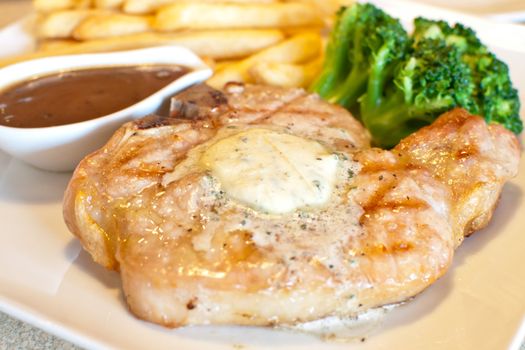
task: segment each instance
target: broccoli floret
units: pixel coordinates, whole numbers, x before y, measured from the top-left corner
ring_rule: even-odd
[[[394,146],[401,139],[425,125],[429,124],[440,114],[454,107],[467,103],[473,91],[474,86],[471,79],[471,72],[469,66],[461,60],[461,52],[453,46],[447,45],[443,39],[436,39],[426,38],[414,42],[405,60],[397,66],[393,79],[385,82],[378,86],[375,81],[369,80],[367,91],[360,99],[360,107],[361,119],[372,135],[374,143],[378,146],[388,148]]]
[[[478,58],[478,61],[473,64],[473,68],[478,91],[478,96],[481,112],[487,122],[494,122],[502,125],[514,133],[519,134],[523,129],[523,123],[519,114],[520,106],[520,102],[517,90],[513,86],[509,76],[508,66],[504,63],[495,57],[491,52]]]
[[[413,36],[415,41],[427,38],[439,38],[444,40],[448,45],[456,47],[461,53],[461,58],[471,69],[474,88],[473,92],[468,101],[465,101],[459,104],[471,113],[483,115],[486,121],[501,124],[518,135],[523,129],[523,123],[519,116],[520,104],[518,93],[511,83],[508,66],[497,58],[479,39],[473,30],[460,24],[456,24],[452,27],[447,22],[430,20],[418,17],[414,22],[415,28]]]
[[[313,90],[331,102],[340,104],[351,110],[357,106],[357,100],[366,90],[370,77],[379,84],[391,77],[395,63],[401,60],[405,53],[409,40],[406,32],[398,20],[393,18],[371,4],[357,4],[339,12],[333,34],[328,46],[326,61],[319,79],[313,84]],[[342,36],[346,40],[339,40]]]
[[[416,42],[425,39],[443,39],[449,45],[455,46],[461,51],[462,55],[476,55],[488,53],[488,48],[481,42],[474,31],[470,28],[458,23],[452,27],[447,22],[431,20],[419,17],[414,20],[414,31],[412,37]]]
[[[370,132],[376,145],[384,147],[392,147],[401,139],[421,127],[431,123],[442,113],[454,107],[463,107],[471,113],[484,116],[487,122],[499,123],[515,133],[521,133],[523,126],[519,115],[520,103],[518,94],[510,79],[508,67],[493,54],[479,39],[473,30],[460,24],[450,26],[447,22],[418,18],[414,20],[414,33],[409,37],[397,19],[393,18],[371,4],[357,4],[339,11],[334,29],[327,48],[325,63],[321,74],[311,89],[329,101],[341,104],[360,118]]]

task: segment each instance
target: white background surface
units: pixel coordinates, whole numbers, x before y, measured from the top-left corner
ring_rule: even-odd
[[[522,231],[525,226],[525,166],[522,162],[519,176],[505,187],[501,201],[490,226],[471,237],[457,251],[453,268],[439,281],[413,300],[389,314],[379,332],[362,343],[349,344],[323,343],[313,337],[273,330],[242,327],[197,327],[175,330],[169,330],[137,320],[128,313],[122,297],[118,275],[95,265],[67,231],[61,219],[61,198],[70,174],[58,174],[39,171],[0,153],[0,309],[89,348],[122,348],[231,349],[242,345],[244,349],[445,349],[501,349],[510,347],[515,338],[514,348],[518,348],[525,331],[518,332],[525,310],[525,266],[524,261],[525,236]],[[492,45],[503,59],[510,63],[513,77],[525,100],[525,29],[491,24],[478,20],[412,5],[404,7],[385,0],[385,4],[393,15],[408,17],[418,14],[454,20],[460,19],[478,30],[483,39]],[[0,44],[15,45],[16,37],[12,42]]]
[[[456,10],[483,16],[492,17],[501,20],[525,21],[525,1],[521,0],[441,0],[422,0],[421,3],[425,3],[437,6],[445,7]]]

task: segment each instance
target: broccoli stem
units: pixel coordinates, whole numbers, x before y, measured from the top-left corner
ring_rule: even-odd
[[[348,8],[342,8],[339,13],[336,23],[327,47],[326,58],[320,76],[313,84],[309,90],[315,91],[324,98],[328,98],[348,73],[350,69],[350,64],[348,56],[353,37],[352,32],[355,27],[355,23],[357,20],[357,10],[356,5]]]
[[[329,96],[328,99],[331,103],[337,103],[341,105],[350,110],[352,110],[357,104],[357,100],[363,93],[366,89],[366,85],[368,80],[368,73],[366,72],[367,68],[365,67],[361,69],[354,68],[348,76],[344,83],[338,86],[334,93]]]
[[[364,95],[361,101],[361,118],[364,124],[371,134],[373,138],[374,145],[384,148],[390,148],[396,145],[398,141],[409,133],[408,129],[405,125],[410,118],[409,108],[404,102],[404,97],[400,90],[386,98],[378,97],[372,94],[375,92],[371,89],[371,94],[368,93]]]
[[[367,89],[367,96],[373,96],[377,104],[381,102],[382,96],[387,78],[390,77],[392,70],[392,66],[388,67],[388,63],[389,63],[387,58],[390,54],[390,47],[387,45],[383,45],[383,47],[379,50],[371,67]]]
[[[337,88],[334,94],[327,99],[333,103],[337,103],[349,110],[356,110],[359,98],[368,90],[369,96],[374,96],[378,102],[381,96],[381,91],[383,90],[386,79],[391,75],[392,67],[388,65],[388,57],[391,53],[391,48],[386,43],[376,54],[373,62],[365,65],[354,66],[344,83]],[[356,61],[360,58],[355,57]]]
[[[366,91],[366,84],[368,79],[369,63],[363,54],[362,50],[355,49],[350,52],[348,58],[351,65],[350,72],[342,84],[339,84],[327,98],[330,102],[339,104],[350,110],[357,103],[357,99]],[[356,28],[354,31],[353,48],[359,48],[362,46],[363,36],[364,35],[362,26],[356,24]]]

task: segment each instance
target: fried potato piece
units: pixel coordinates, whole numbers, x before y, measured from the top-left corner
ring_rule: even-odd
[[[323,24],[319,15],[314,7],[299,3],[252,4],[213,4],[191,3],[178,3],[161,8],[157,13],[154,25],[157,30],[168,31],[184,29],[231,28],[281,28],[299,26],[314,26]]]
[[[45,15],[37,22],[36,33],[37,37],[42,38],[70,38],[72,35],[76,27],[84,20],[91,15],[102,14],[101,10],[89,9],[75,9],[71,10],[64,10],[56,11]]]
[[[72,34],[73,38],[80,40],[88,40],[140,33],[151,31],[151,26],[152,18],[148,16],[139,16],[117,13],[103,13],[105,14],[92,15],[83,20],[74,30]]]
[[[208,84],[217,88],[222,88],[228,81],[249,82],[254,82],[249,73],[250,68],[262,62],[273,62],[297,64],[309,61],[318,57],[321,53],[321,35],[312,33],[304,33],[293,37],[278,44],[261,51],[243,60],[224,67],[220,70],[216,72],[214,76],[208,80]]]
[[[124,12],[134,14],[149,14],[155,12],[159,8],[166,5],[171,4],[175,1],[173,0],[126,0],[122,8]]]
[[[304,26],[306,27],[300,26],[302,27],[293,27],[281,28],[282,32],[288,37],[306,33],[312,33],[316,34],[321,32],[324,28],[321,26]]]
[[[305,88],[309,86],[320,70],[322,63],[322,58],[320,57],[305,64],[295,64],[276,62],[259,62],[257,63],[249,69],[249,73],[255,82],[262,84],[283,87],[301,87]]]
[[[180,3],[185,0],[126,0],[123,6],[123,10],[127,13],[140,14],[148,14],[154,12],[161,7],[169,4]],[[226,2],[231,3],[271,3],[278,2],[278,0],[215,0],[200,0],[199,3],[222,3]]]
[[[125,0],[92,0],[94,1],[94,5],[96,8],[103,9],[112,9],[114,10],[119,8],[123,5]]]
[[[318,56],[321,50],[321,36],[317,33],[302,33],[304,34],[297,35],[279,44],[268,48],[254,55],[246,60],[250,65],[259,61],[290,63],[301,63],[306,62]]]
[[[64,48],[69,47],[78,43],[77,41],[69,39],[46,39],[39,42],[38,45],[39,50],[46,51],[53,51],[60,50]]]
[[[213,68],[216,72],[217,71],[221,70],[229,66],[240,63],[241,60],[220,60],[222,61],[215,62],[214,66],[213,64]]]
[[[298,2],[314,7],[324,16],[333,16],[337,11],[339,7],[343,5],[348,6],[355,2],[355,0],[291,0],[294,2]],[[291,1],[290,0],[285,0],[285,2]]]
[[[210,30],[208,31],[197,31],[165,34],[159,33],[141,33],[118,37],[113,37],[82,42],[72,42],[54,50],[39,51],[28,54],[0,59],[0,67],[26,60],[50,56],[125,50],[162,45],[179,45],[187,47],[200,56],[207,56],[213,59],[224,60],[245,57],[284,40],[284,35],[278,30]]]
[[[189,48],[201,56],[208,56],[217,60],[234,59],[248,56],[260,50],[275,44],[283,40],[284,36],[280,31],[270,29],[266,30],[218,30],[194,31],[178,34],[167,35],[173,38],[172,42]]]
[[[81,8],[89,8],[91,5],[91,0],[33,0],[33,6],[37,12],[49,12],[68,9]]]

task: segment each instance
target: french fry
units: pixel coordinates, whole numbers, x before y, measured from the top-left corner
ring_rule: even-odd
[[[148,14],[152,13],[162,6],[170,4],[174,2],[174,0],[126,0],[122,8],[124,12],[134,14]]]
[[[173,43],[184,46],[192,50],[201,56],[208,56],[218,60],[222,60],[240,58],[248,56],[260,50],[275,44],[283,40],[284,36],[280,31],[269,29],[267,30],[221,30],[191,31],[186,33],[176,34],[172,34],[174,39]]]
[[[37,12],[49,12],[68,9],[83,8],[89,8],[91,5],[91,0],[33,0],[33,6]]]
[[[94,0],[94,7],[101,9],[110,9],[114,10],[119,8],[124,4],[124,0]]]
[[[330,17],[334,15],[337,11],[339,7],[343,5],[348,6],[355,2],[355,0],[283,0],[286,2],[292,1],[293,2],[299,2],[316,8],[318,12],[324,16],[322,17]]]
[[[45,39],[47,40],[43,40],[38,43],[38,49],[44,51],[53,51],[60,50],[66,47],[69,47],[78,43],[77,41],[69,39]]]
[[[213,69],[216,65],[217,61],[213,58],[208,56],[200,56],[201,60],[208,66]]]
[[[45,12],[54,11],[72,8],[73,6],[74,1],[72,0],[33,0],[33,6],[37,12]]]
[[[233,59],[248,56],[260,50],[275,44],[284,39],[284,35],[279,30],[211,30],[209,31],[198,31],[166,34],[158,33],[141,33],[114,38],[114,37],[67,44],[54,50],[40,51],[28,54],[0,59],[0,67],[26,60],[50,56],[125,50],[162,45],[179,45],[187,47],[200,56],[207,56],[213,59]]]
[[[314,26],[323,24],[319,15],[314,7],[299,3],[250,4],[222,4],[188,3],[178,3],[161,8],[157,13],[154,25],[156,29],[163,31],[170,31],[183,29],[236,28],[281,28],[299,26]]]
[[[125,0],[123,7],[123,11],[127,13],[140,14],[149,14],[154,12],[164,5],[179,3],[183,2],[185,0]],[[269,3],[278,2],[279,0],[216,0],[200,0],[199,3],[222,3],[226,2],[231,3]]]
[[[140,33],[151,31],[151,25],[152,18],[147,16],[139,16],[117,13],[103,13],[105,14],[91,15],[84,19],[74,30],[72,34],[73,38],[80,40],[89,40]]]
[[[222,88],[224,84],[230,81],[249,82],[254,82],[249,73],[250,68],[261,62],[274,62],[298,64],[311,60],[317,57],[321,54],[321,38],[319,34],[305,33],[293,37],[276,45],[263,50],[239,62],[227,66],[216,72],[214,76],[208,80],[208,84],[217,88]]]
[[[213,65],[214,70],[218,71],[223,69],[230,65],[237,64],[241,61],[239,60],[223,60],[215,63],[214,67]]]
[[[85,9],[75,9],[73,10],[62,10],[50,13],[44,16],[38,21],[36,31],[37,37],[42,38],[70,38],[75,28],[86,18],[91,15],[100,14],[101,10]]]
[[[321,36],[317,33],[304,33],[295,36],[274,46],[267,48],[248,58],[244,62],[248,65],[252,65],[257,62],[261,61],[270,62],[295,63],[301,63],[306,62],[318,56],[321,50]]]
[[[236,82],[249,83],[253,81],[248,73],[248,69],[245,69],[242,63],[234,64],[224,65],[221,70],[216,70],[214,74],[206,83],[211,86],[217,89],[222,89],[226,83],[231,82]]]
[[[319,71],[322,65],[322,58],[320,57],[306,64],[295,64],[275,62],[258,62],[248,70],[255,83],[284,87],[301,87],[305,88],[309,86]]]
[[[285,36],[289,37],[305,33],[320,33],[323,29],[323,27],[319,26],[308,26],[306,27],[291,27],[283,28],[281,29]]]

